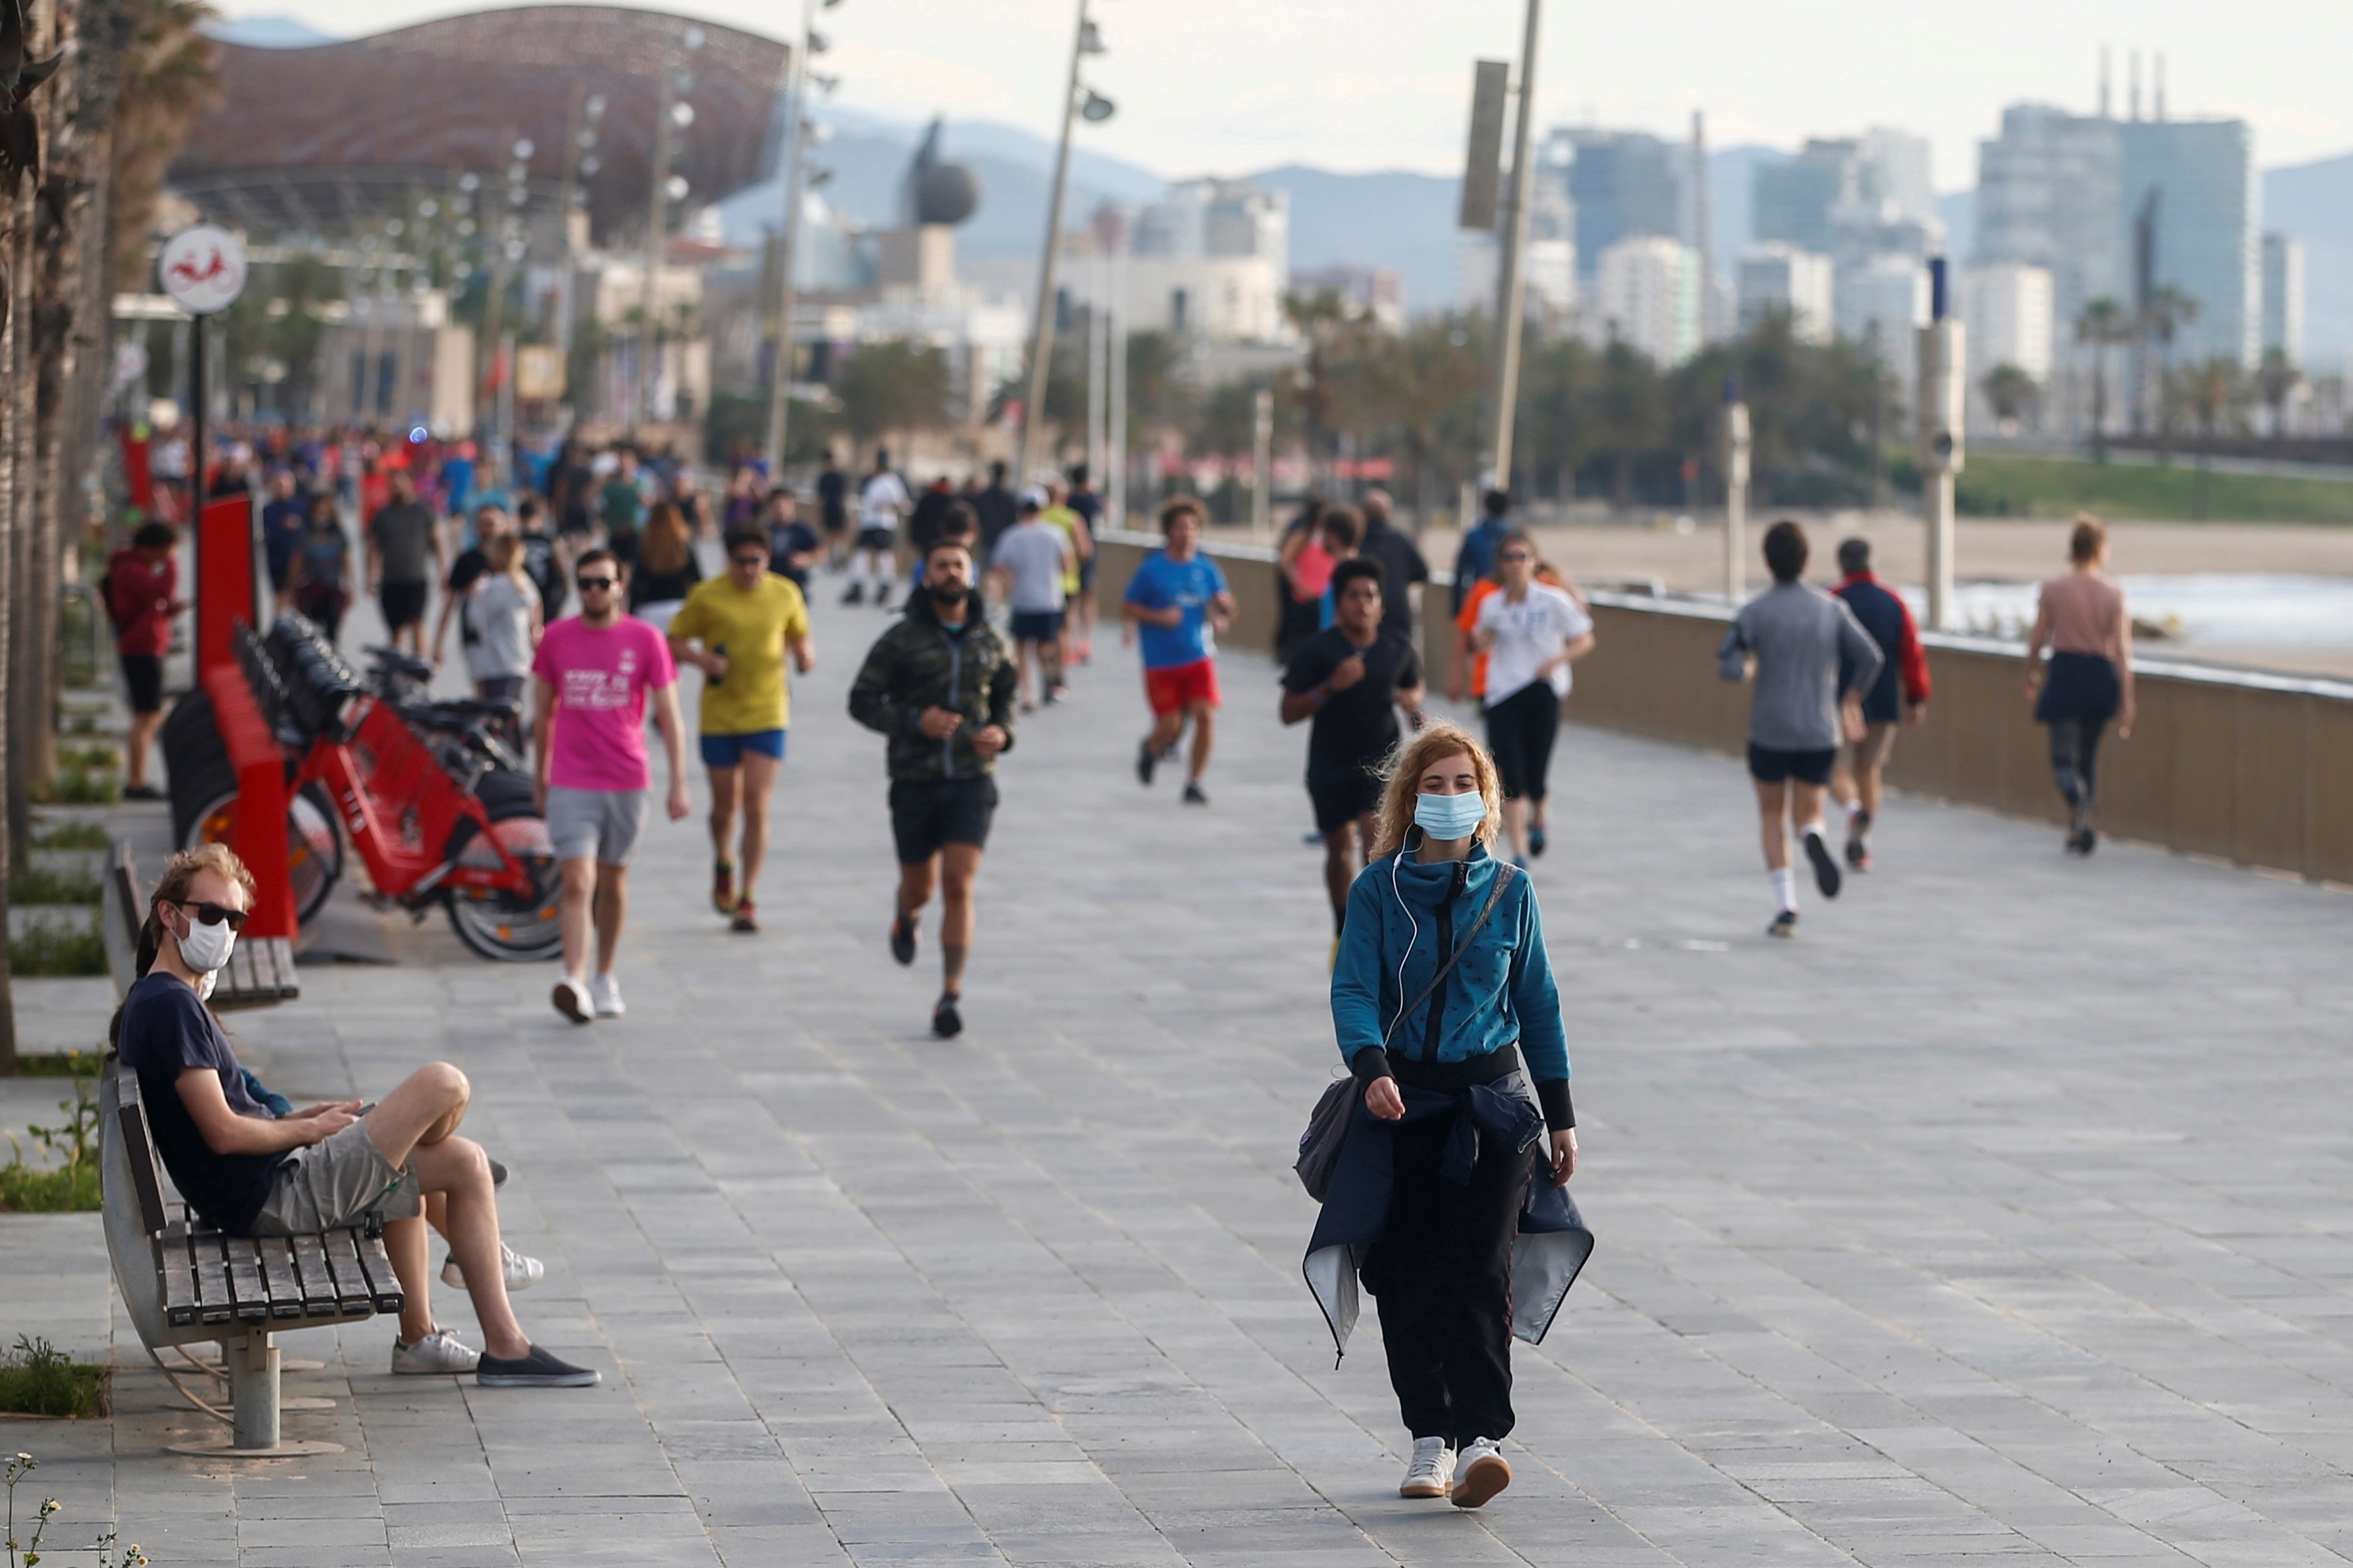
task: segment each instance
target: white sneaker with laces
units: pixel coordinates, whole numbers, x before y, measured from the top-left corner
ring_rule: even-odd
[[[1430,1436],[1416,1440],[1408,1473],[1399,1489],[1399,1496],[1406,1498],[1445,1498],[1452,1489],[1457,1458],[1443,1437]]]
[[[502,1269],[506,1289],[510,1294],[528,1289],[543,1279],[545,1270],[543,1261],[516,1252],[512,1247],[501,1242]],[[443,1283],[454,1289],[466,1289],[464,1274],[453,1254],[446,1262],[439,1275]]]
[[[450,1331],[437,1329],[414,1343],[405,1344],[396,1341],[389,1368],[394,1374],[415,1375],[445,1375],[475,1372],[480,1360],[480,1353],[459,1342]]]
[[[590,983],[589,992],[595,1016],[598,1017],[618,1017],[625,1015],[626,1010],[616,974],[607,973],[594,977]]]
[[[1457,1508],[1477,1509],[1507,1488],[1512,1479],[1512,1468],[1501,1454],[1498,1440],[1483,1437],[1474,1439],[1461,1450],[1457,1483],[1451,1496]]]

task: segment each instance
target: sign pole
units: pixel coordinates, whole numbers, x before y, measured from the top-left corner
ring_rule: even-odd
[[[201,313],[191,317],[190,448],[190,526],[201,518],[206,498],[206,317]]]

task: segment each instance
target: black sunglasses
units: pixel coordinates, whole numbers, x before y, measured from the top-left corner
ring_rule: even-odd
[[[766,567],[770,562],[770,557],[765,553],[758,554],[744,553],[731,557],[732,564],[746,567],[754,566]]]
[[[593,576],[582,575],[576,578],[577,586],[584,592],[592,591],[610,591],[616,584],[616,578],[609,576]]]
[[[239,910],[209,901],[174,900],[184,910],[191,913],[195,920],[207,926],[217,925],[226,922],[232,931],[240,931],[249,918],[249,911]]]

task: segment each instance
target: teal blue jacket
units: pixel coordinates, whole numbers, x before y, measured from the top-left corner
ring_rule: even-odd
[[[1522,872],[1435,995],[1400,1019],[1398,1011],[1427,986],[1440,962],[1441,905],[1448,906],[1450,930],[1458,938],[1476,922],[1501,867],[1484,845],[1461,862],[1416,863],[1407,850],[1375,861],[1352,886],[1330,990],[1335,1035],[1343,1060],[1360,1072],[1359,1053],[1384,1045],[1405,1061],[1461,1062],[1517,1042],[1530,1079],[1545,1100],[1548,1121],[1566,1093],[1546,1092],[1545,1085],[1565,1084],[1571,1074],[1557,995],[1531,879]],[[1433,1043],[1430,1012],[1439,1009]]]

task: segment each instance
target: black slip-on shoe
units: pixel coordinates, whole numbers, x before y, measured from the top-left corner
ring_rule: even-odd
[[[961,1033],[963,1023],[959,1008],[959,997],[953,994],[944,994],[936,1004],[932,1019],[932,1027],[935,1036],[944,1039],[955,1037]]]
[[[1841,890],[1842,876],[1836,858],[1832,856],[1820,833],[1809,832],[1802,836],[1806,851],[1812,867],[1818,889],[1825,899],[1835,899]]]
[[[507,1360],[483,1353],[476,1368],[478,1384],[491,1387],[580,1387],[595,1385],[602,1380],[600,1372],[564,1362],[543,1348],[533,1345],[523,1358]]]

